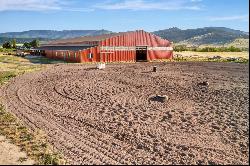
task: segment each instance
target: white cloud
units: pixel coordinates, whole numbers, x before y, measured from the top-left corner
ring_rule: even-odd
[[[76,0],[69,1],[67,0],[0,0],[0,12],[3,11],[62,11],[85,12],[89,12],[94,11],[98,9],[109,10],[200,10],[201,8],[199,2],[202,0],[118,0],[120,1],[114,0],[107,0],[101,3],[97,4],[90,5],[85,8],[79,8],[73,3],[78,1]]]
[[[233,16],[229,16],[217,17],[210,17],[209,20],[212,21],[243,21],[248,22],[249,20],[249,15],[237,15]]]
[[[110,10],[199,10],[202,8],[197,4],[202,0],[118,0],[120,1],[114,0],[107,0],[101,3],[92,5],[87,8],[76,7],[73,5],[76,0],[69,1],[67,0],[0,0],[0,12],[3,11],[64,11],[85,12],[89,12],[93,11],[97,9]]]
[[[13,10],[26,11],[37,11],[54,10],[59,10],[61,9],[60,2],[59,0],[0,0],[0,11],[9,11]]]
[[[0,0],[0,12],[3,11],[62,11],[60,10],[65,11],[84,12],[89,12],[95,10],[93,9],[85,8],[81,8],[69,7],[70,5],[70,1],[60,0]]]
[[[95,8],[107,10],[200,10],[201,8],[196,2],[192,2],[188,0],[156,0],[158,1],[148,0],[124,0],[121,2],[108,1],[97,5],[96,4]]]
[[[68,8],[66,7],[61,10],[67,11],[78,12],[91,12],[96,10],[92,8]]]

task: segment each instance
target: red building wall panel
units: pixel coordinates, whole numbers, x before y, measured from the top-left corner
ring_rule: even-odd
[[[121,52],[122,61],[126,61],[126,51],[122,51],[124,52]],[[123,53],[124,53],[124,54],[123,55]]]
[[[128,49],[126,57],[126,61],[129,61],[129,51]]]
[[[121,56],[121,51],[117,51],[118,53],[118,61],[122,61]]]
[[[96,47],[93,47],[90,49],[92,54],[93,54],[93,58],[92,61],[95,62],[96,62]]]
[[[119,51],[115,51],[116,61],[119,61]]]
[[[68,62],[69,62],[68,53],[68,51],[64,51],[65,57],[65,61]]]
[[[113,62],[113,53],[110,53],[109,56],[109,62]]]
[[[100,47],[98,45],[96,48],[96,62],[100,62]]]
[[[118,56],[117,51],[114,51],[113,56],[113,60],[114,62],[118,61]]]
[[[123,61],[127,61],[127,51],[124,51]]]
[[[87,50],[83,50],[82,52],[82,56],[83,62],[88,62],[87,55]]]
[[[160,59],[171,59],[173,55],[172,51],[157,51],[151,50],[149,51],[148,52],[148,56],[149,60]]]
[[[76,51],[75,54],[76,52],[76,62],[79,63],[81,62],[80,57],[80,51]]]
[[[76,61],[77,63],[81,63],[80,55],[80,51],[77,51],[76,54]]]
[[[110,62],[114,62],[114,53],[112,53],[108,56],[110,56]]]
[[[106,52],[107,62],[110,62],[110,55],[111,54],[107,53]]]
[[[71,62],[71,57],[69,56],[71,56],[69,51],[64,51],[66,56],[66,60],[67,62]]]
[[[102,58],[102,62],[106,62],[106,54],[104,53],[101,54]]]
[[[70,62],[76,62],[77,61],[76,58],[76,51],[69,51],[70,55]]]
[[[112,60],[111,58],[112,62],[115,62],[115,52],[113,50],[113,53],[111,54]]]
[[[92,58],[91,60],[88,55],[91,53],[90,49],[86,49],[86,55],[85,55],[87,58],[86,57],[87,61],[88,62],[92,62]]]

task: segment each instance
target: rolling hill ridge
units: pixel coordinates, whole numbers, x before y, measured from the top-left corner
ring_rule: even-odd
[[[181,30],[181,29],[175,27],[167,29],[151,32],[159,36],[164,39],[167,39],[173,42],[177,45],[181,44],[189,46],[204,46],[208,45],[213,46],[218,46],[231,45],[239,47],[243,47],[247,48],[249,43],[249,33],[243,31],[222,27],[208,27],[202,28]],[[61,31],[49,30],[31,30],[29,31],[0,33],[0,44],[15,38],[19,44],[20,43],[29,42],[34,39],[38,39],[43,42],[50,41],[48,40],[62,39],[73,38],[83,36],[93,36],[105,34],[114,33],[112,31],[104,30],[65,30]]]

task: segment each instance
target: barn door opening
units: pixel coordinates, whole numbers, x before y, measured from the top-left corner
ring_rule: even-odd
[[[147,61],[147,46],[137,46],[136,49],[136,60],[137,62],[142,61]]]

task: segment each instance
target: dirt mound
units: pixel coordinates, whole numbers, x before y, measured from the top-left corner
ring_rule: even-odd
[[[139,64],[109,65],[103,70],[95,70],[94,66],[72,65],[58,65],[41,72],[26,74],[11,81],[0,93],[8,110],[14,113],[29,126],[34,129],[38,128],[43,130],[48,134],[50,143],[63,153],[74,164],[248,164],[248,136],[249,122],[248,106],[249,98],[248,65],[244,64],[224,63],[168,63],[164,64],[140,63]],[[150,99],[157,95],[166,95],[170,98],[165,103]],[[205,87],[197,86],[198,82],[208,81],[210,85]],[[157,72],[152,72],[153,66],[157,66]]]

